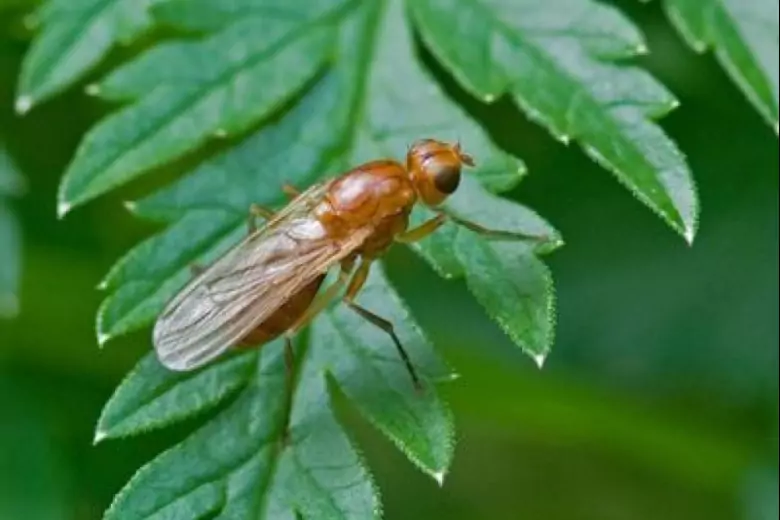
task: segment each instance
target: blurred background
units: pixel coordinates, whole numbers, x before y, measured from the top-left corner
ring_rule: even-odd
[[[651,51],[642,63],[679,97],[683,105],[661,123],[687,154],[703,201],[699,236],[691,248],[575,147],[563,147],[506,102],[486,107],[465,96],[433,62],[429,64],[449,90],[489,129],[497,143],[526,159],[532,173],[510,196],[536,209],[562,231],[568,245],[547,259],[556,279],[558,306],[557,337],[553,352],[542,372],[507,340],[460,283],[443,281],[415,256],[399,248],[388,257],[388,269],[421,323],[463,377],[442,389],[455,412],[459,443],[449,479],[441,490],[346,406],[343,412],[360,443],[382,491],[387,519],[594,520],[768,520],[778,518],[778,141],[710,55],[696,56],[670,27],[657,3],[617,2],[646,33]],[[85,131],[104,110],[76,88],[19,119],[12,112],[15,81],[28,40],[16,23],[17,10],[0,10],[0,148],[0,168],[18,170],[27,188],[18,196],[0,197],[0,211],[13,210],[20,223],[23,254],[19,316],[0,323],[0,520],[96,520],[136,469],[186,433],[186,425],[125,441],[92,446],[93,429],[101,408],[123,376],[150,347],[147,331],[121,338],[98,350],[93,319],[102,296],[94,287],[118,257],[154,230],[123,210],[127,190],[100,199],[58,221],[55,216],[55,194],[60,176]]]

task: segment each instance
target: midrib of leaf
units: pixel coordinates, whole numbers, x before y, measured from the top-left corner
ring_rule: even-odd
[[[576,89],[570,97],[565,123],[569,128],[562,129],[564,133],[557,137],[564,142],[568,142],[571,136],[571,130],[572,119],[569,115],[573,109],[579,103],[581,98],[588,102],[591,109],[609,116],[595,119],[601,125],[609,125],[604,131],[609,135],[621,135],[623,128],[605,108],[613,108],[617,106],[643,106],[632,101],[624,101],[617,103],[601,103],[593,97],[587,89],[580,85],[580,79],[570,74],[565,68],[557,66],[556,61],[549,56],[542,48],[532,42],[528,42],[519,31],[514,31],[505,24],[483,3],[478,0],[463,0],[470,2],[484,13],[485,17],[492,21],[493,26],[500,27],[503,35],[514,42],[537,61],[556,74],[566,78]],[[653,173],[654,167],[646,158],[644,154],[634,146],[632,141],[624,139],[624,143],[629,145],[634,153],[632,160],[638,161],[645,167],[643,171],[643,181],[652,183],[663,197],[666,211],[674,212],[676,223],[682,233],[688,234],[687,225],[661,183]],[[619,181],[631,189],[632,193],[650,207],[654,209],[654,202],[644,195],[641,191],[633,189],[621,170],[607,161],[603,154],[599,154],[598,160],[606,164]],[[559,31],[538,31],[523,27],[524,31],[530,34],[538,34],[549,33]],[[511,88],[513,94],[518,97],[522,96],[520,89]],[[530,106],[527,100],[523,98],[523,103],[526,107]],[[586,151],[590,150],[590,145],[584,144]],[[664,219],[664,214],[658,214]]]
[[[322,487],[318,481],[311,474],[308,467],[300,461],[297,451],[293,450],[288,456],[294,461],[295,465],[298,469],[300,474],[304,475],[309,482],[311,482],[312,486],[319,490],[331,507],[331,510],[335,511],[342,515],[346,519],[348,516],[344,510],[339,507],[332,497],[328,490]]]
[[[350,110],[346,129],[354,129],[347,133],[344,147],[345,155],[349,155],[350,151],[354,148],[358,134],[363,125],[363,118],[368,100],[366,94],[374,52],[378,44],[379,34],[377,30],[382,19],[382,13],[386,8],[386,0],[375,0],[375,4],[365,24],[361,29],[363,36],[369,33],[367,44],[362,46],[362,51],[359,55],[357,70],[357,75],[361,80],[356,87]]]

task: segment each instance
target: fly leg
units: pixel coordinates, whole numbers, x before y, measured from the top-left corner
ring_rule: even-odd
[[[285,425],[282,434],[282,442],[284,446],[288,445],[290,440],[289,431],[289,421],[292,407],[292,403],[295,371],[294,373],[294,365],[295,361],[293,344],[291,336],[285,336],[285,350],[284,354],[285,368],[285,420]]]
[[[434,232],[445,223],[448,219],[474,232],[487,237],[499,239],[518,240],[525,240],[548,241],[549,237],[537,235],[533,235],[517,232],[489,229],[481,225],[459,217],[444,213],[440,213],[417,227],[399,234],[395,238],[396,241],[402,243],[409,243],[421,240],[428,236]]]
[[[271,210],[257,204],[252,203],[249,208],[248,219],[247,223],[248,227],[248,233],[250,234],[256,231],[257,227],[257,218],[262,218],[266,220],[269,220],[274,217],[275,213]]]
[[[490,238],[514,240],[532,240],[544,242],[550,240],[550,237],[542,235],[534,235],[518,232],[490,229],[481,225],[459,217],[449,214],[440,213],[440,215],[451,220],[455,223],[464,227],[476,233]]]
[[[445,223],[447,218],[445,214],[438,214],[436,217],[432,218],[415,228],[396,235],[395,240],[400,243],[411,243],[421,240],[434,232]]]
[[[333,301],[349,280],[353,265],[352,261],[346,261],[342,264],[338,279],[326,289],[324,293],[320,294],[307,309],[285,333],[285,353],[286,383],[285,396],[286,404],[284,428],[282,435],[284,443],[288,444],[290,439],[289,426],[294,386],[294,365],[295,361],[292,340],[297,333],[308,324]]]
[[[411,378],[416,391],[422,392],[422,385],[409,356],[395,332],[393,324],[386,319],[366,309],[358,304],[354,300],[364,285],[370,270],[371,261],[363,260],[351,279],[345,295],[343,299],[344,303],[361,317],[385,332],[390,336]]]
[[[300,195],[300,191],[289,183],[282,184],[282,190],[286,196],[292,200]]]

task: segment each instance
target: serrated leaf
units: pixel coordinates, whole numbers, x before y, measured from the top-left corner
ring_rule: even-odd
[[[555,2],[538,2],[534,0],[427,0],[408,4],[420,29],[423,40],[463,86],[482,99],[490,102],[507,92],[524,112],[563,141],[578,140],[588,155],[609,170],[641,200],[691,243],[695,235],[698,215],[698,203],[694,183],[685,160],[676,146],[651,119],[661,116],[676,106],[676,100],[663,86],[639,68],[611,63],[645,53],[645,44],[638,30],[614,9],[591,0],[562,0]]]
[[[280,187],[286,182],[302,188],[361,162],[383,156],[402,159],[411,141],[428,136],[460,142],[478,161],[449,205],[454,213],[487,226],[557,236],[556,231],[531,211],[494,194],[515,187],[526,171],[522,161],[498,149],[479,126],[444,94],[420,63],[413,49],[411,29],[400,0],[379,3],[349,2],[325,24],[312,10],[268,0],[223,2],[171,0],[153,10],[161,22],[208,33],[203,39],[162,43],[101,82],[100,91],[107,98],[128,102],[131,111],[167,85],[183,91],[201,84],[202,71],[220,45],[206,46],[238,26],[277,18],[296,28],[302,22],[333,35],[329,68],[299,92],[300,96],[281,116],[202,164],[173,184],[129,206],[138,216],[171,223],[168,228],[137,246],[116,264],[102,284],[110,292],[100,309],[98,328],[101,339],[149,325],[167,300],[188,280],[191,263],[205,264],[246,233],[247,210],[252,202],[275,209],[286,203]],[[362,463],[332,414],[326,380],[332,380],[365,417],[396,444],[419,468],[440,482],[449,468],[455,443],[451,414],[436,393],[435,382],[452,378],[448,367],[440,360],[385,277],[378,260],[356,302],[391,322],[425,382],[425,393],[418,396],[389,335],[338,302],[314,321],[307,338],[297,338],[297,363],[302,365],[292,409],[292,446],[279,452],[284,375],[280,357],[281,341],[264,346],[257,356],[260,368],[248,380],[230,381],[239,395],[216,419],[139,471],[118,497],[108,514],[108,518],[232,517],[291,518],[295,512],[306,518],[371,518],[379,516],[379,498]],[[547,352],[552,335],[551,288],[546,274],[528,243],[505,243],[497,247],[481,236],[465,236],[456,226],[449,224],[414,248],[428,259],[451,263],[492,316],[531,355]],[[126,403],[109,414],[115,434],[129,435],[195,411],[197,407],[172,398],[195,386],[190,377],[156,374],[153,385],[142,393],[143,384],[130,375],[111,402]],[[495,280],[515,290],[496,296],[487,285]],[[215,404],[215,385],[193,402]],[[505,261],[486,263],[483,256],[498,247]],[[284,75],[288,64],[276,60],[266,73]],[[165,68],[171,62],[183,62],[181,73]],[[229,360],[221,360],[203,373],[208,376]],[[497,301],[520,294],[520,302]],[[161,163],[173,156],[155,157]],[[167,476],[182,474],[174,482]]]
[[[152,0],[50,0],[41,7],[35,18],[41,28],[23,62],[19,80],[16,107],[18,113],[25,113],[37,104],[64,90],[90,72],[116,44],[127,45],[144,33],[151,25],[147,10]]]
[[[312,12],[310,18],[302,21],[270,18],[245,18],[203,41],[163,45],[153,49],[114,73],[97,87],[97,92],[109,99],[135,100],[132,104],[102,121],[85,136],[63,178],[58,196],[59,212],[61,216],[72,208],[123,184],[164,163],[182,156],[214,136],[223,137],[241,133],[279,108],[319,72],[329,56],[333,38],[332,24],[343,6],[336,4],[329,10]]]
[[[779,20],[778,3],[773,0],[664,0],[664,6],[668,16],[691,47],[700,53],[712,47],[718,60],[763,118],[778,132],[779,82]]]
[[[238,358],[227,358],[204,371],[210,379],[236,360],[257,363],[253,378],[224,412],[184,441],[142,468],[115,499],[106,519],[195,518],[211,514],[221,518],[291,518],[294,510],[309,518],[362,520],[379,517],[379,502],[367,469],[331,412],[326,378],[331,377],[370,419],[406,449],[419,465],[441,479],[451,456],[453,432],[450,414],[442,407],[431,386],[423,396],[417,395],[391,346],[359,320],[357,315],[341,306],[328,311],[314,326],[311,342],[300,373],[293,400],[289,445],[280,444],[280,432],[285,420],[284,407],[285,372],[279,340]],[[145,416],[152,407],[165,416],[173,413],[170,395],[182,396],[196,387],[202,375],[155,373],[151,385],[167,391],[151,403],[141,396],[158,393],[144,388],[144,368],[138,368],[125,383],[125,388],[135,388],[133,400],[143,403]],[[438,378],[445,375],[428,344],[413,324],[399,320],[399,336],[405,339],[410,355],[420,364],[423,374]],[[392,317],[406,315],[378,268],[368,280],[366,304],[378,313]],[[119,402],[124,391],[120,388],[111,402]]]
[[[534,247],[529,243],[486,240],[473,232],[453,225],[448,226],[425,242],[412,246],[440,272],[448,277],[464,277],[469,288],[491,316],[514,341],[540,365],[552,347],[555,318],[554,293],[551,275],[545,265],[537,258],[537,254],[548,253],[563,244],[556,230],[531,210],[492,195],[472,180],[467,180],[468,188],[454,195],[447,205],[452,213],[474,222],[488,222],[493,229],[518,231],[530,235],[551,237],[547,244]],[[430,216],[424,209],[413,217],[417,224]]]
[[[150,353],[143,358],[117,389],[105,407],[96,428],[95,442],[156,429],[213,407],[245,384],[253,374],[255,356],[246,354],[229,359],[222,363],[204,368],[193,373],[172,373],[161,365],[154,354]]]

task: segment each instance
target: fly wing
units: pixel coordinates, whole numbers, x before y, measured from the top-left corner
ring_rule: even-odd
[[[236,246],[188,284],[168,305],[156,322],[153,334],[153,341],[158,357],[163,365],[173,370],[182,371],[195,369],[212,360],[233,346],[250,331],[269,317],[294,294],[357,248],[372,230],[368,227],[350,235],[347,239],[340,241],[330,239],[319,221],[309,213],[325,191],[326,185],[319,185],[302,194],[264,226]]]

